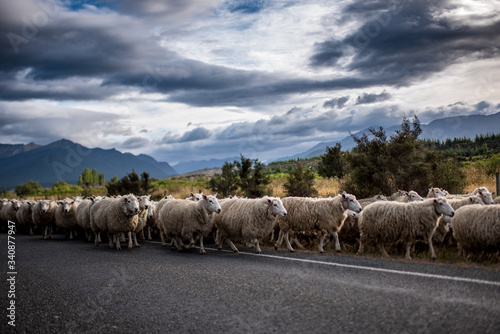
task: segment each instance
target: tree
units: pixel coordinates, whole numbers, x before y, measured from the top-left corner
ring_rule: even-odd
[[[92,182],[92,173],[88,167],[82,172],[82,177],[83,185],[88,187],[91,186]]]
[[[210,179],[208,183],[208,187],[213,191],[221,195],[221,197],[227,197],[235,192],[238,188],[238,171],[236,167],[235,163],[225,162],[222,168],[222,173],[215,175]]]
[[[78,186],[81,186],[79,187],[83,186],[84,182],[83,184],[83,179],[82,175],[79,175]]]
[[[98,182],[99,186],[104,186],[105,184],[105,176],[103,172],[100,175],[99,173]]]
[[[264,172],[264,165],[257,159],[252,159],[246,158],[240,153],[240,161],[234,161],[235,166],[238,172],[239,180],[239,185],[241,189],[245,194],[246,197],[253,198],[261,197],[265,195],[266,191],[266,186],[270,183],[270,179],[268,175]]]
[[[40,184],[37,182],[30,180],[29,181],[22,185],[17,185],[15,189],[15,192],[17,196],[24,196],[37,195],[37,194],[42,192],[42,188]]]
[[[98,173],[96,169],[93,169],[91,173],[91,186],[95,186],[96,185],[99,183]]]
[[[304,169],[303,164],[297,161],[295,168],[290,172],[284,185],[285,191],[288,196],[293,196],[312,197],[317,196],[318,192],[314,187],[315,174],[307,168]]]
[[[341,150],[341,144],[337,143],[334,147],[327,146],[325,154],[321,156],[321,161],[318,166],[318,174],[324,177],[328,178],[332,178],[336,177],[341,178],[345,175],[346,162],[345,155]]]
[[[147,172],[143,171],[145,172],[141,173],[141,182],[140,180],[142,190],[144,194],[146,194],[150,192],[150,191],[153,187],[150,182],[150,176]]]

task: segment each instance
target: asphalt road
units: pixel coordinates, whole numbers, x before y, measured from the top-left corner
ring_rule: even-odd
[[[240,255],[227,251],[208,250],[207,255],[202,256],[195,250],[179,253],[163,247],[158,243],[142,243],[140,249],[113,251],[104,243],[99,248],[82,240],[66,240],[60,235],[51,240],[41,240],[40,236],[16,236],[15,329],[7,324],[8,293],[10,286],[7,282],[7,234],[0,234],[0,253],[2,273],[1,298],[2,319],[0,333],[281,333],[500,333],[500,273],[488,270],[365,258],[307,253],[291,253],[264,248],[263,256],[254,255],[250,249],[241,248]]]

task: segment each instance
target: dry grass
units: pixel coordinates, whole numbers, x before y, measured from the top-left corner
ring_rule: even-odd
[[[323,197],[336,196],[341,192],[340,187],[340,182],[336,179],[316,178],[314,186],[318,193],[318,197]],[[284,185],[286,181],[286,173],[277,177],[273,177],[269,186],[268,187],[269,192],[271,196],[278,196],[282,198],[286,196]]]
[[[492,192],[496,191],[496,183],[495,176],[487,174],[484,168],[472,166],[471,167],[464,169],[465,176],[467,185],[465,189],[465,193],[471,193],[475,189],[479,187],[485,186]]]

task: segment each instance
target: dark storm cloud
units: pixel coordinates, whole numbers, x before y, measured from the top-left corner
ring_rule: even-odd
[[[128,149],[134,149],[143,148],[147,147],[150,143],[151,142],[147,139],[142,137],[132,137],[125,140],[120,146],[119,144],[119,148]]]
[[[192,130],[185,132],[182,136],[169,134],[164,135],[162,139],[160,140],[160,144],[169,144],[188,143],[198,141],[209,138],[211,133],[207,128],[199,127]]]
[[[472,19],[465,17],[460,27],[435,14],[451,8],[447,1],[404,1],[400,2],[368,1],[363,0],[348,5],[344,10],[344,14],[354,19],[364,22],[358,30],[340,40],[332,39],[316,45],[316,52],[311,58],[311,66],[330,66],[337,63],[340,55],[345,54],[354,58],[344,67],[347,71],[363,73],[363,78],[377,78],[379,84],[400,85],[408,85],[416,79],[425,78],[434,73],[441,71],[450,65],[465,58],[477,59],[495,57],[500,53],[500,19],[485,25],[475,25]],[[329,57],[328,51],[333,52]]]
[[[391,99],[392,95],[388,93],[385,91],[381,92],[383,93],[377,94],[363,93],[363,94],[357,97],[356,105],[364,104],[368,104],[372,103],[385,101]]]
[[[332,109],[336,107],[340,109],[344,108],[345,105],[349,99],[349,96],[342,96],[344,97],[335,98],[328,100],[323,103],[323,108],[327,108]]]

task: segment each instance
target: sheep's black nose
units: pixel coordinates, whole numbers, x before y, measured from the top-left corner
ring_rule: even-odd
[[[220,213],[221,211],[220,207],[217,211],[217,213]]]

